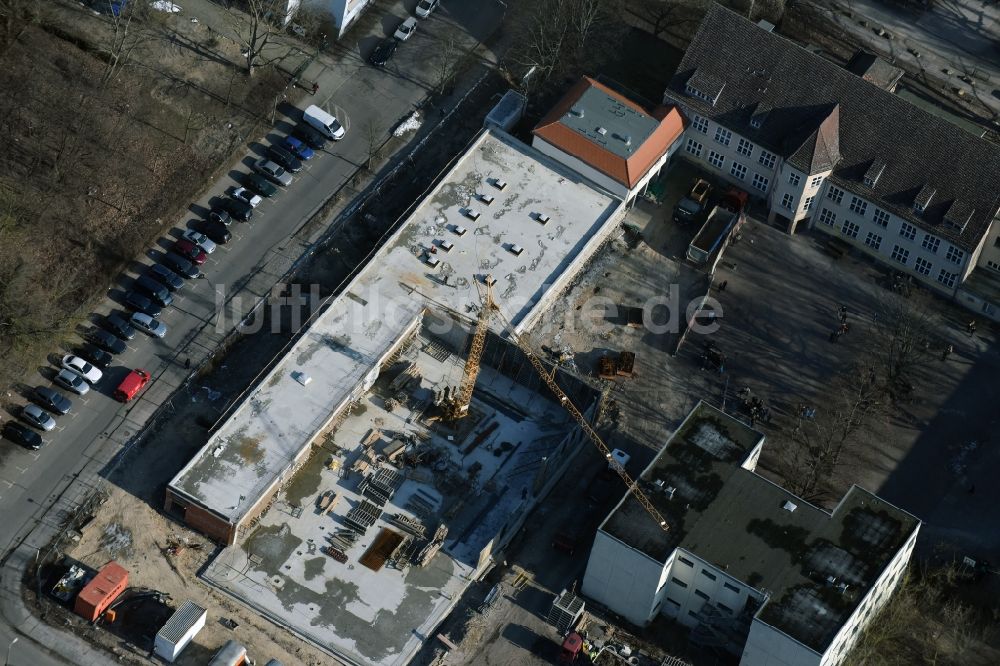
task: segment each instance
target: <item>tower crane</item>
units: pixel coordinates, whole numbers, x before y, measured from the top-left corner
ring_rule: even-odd
[[[557,399],[559,403],[572,417],[625,483],[629,492],[652,517],[663,531],[669,531],[669,525],[650,500],[622,466],[613,458],[610,450],[582,413],[554,379],[554,372],[550,375],[542,362],[532,350],[525,337],[518,333],[500,310],[492,295],[492,279],[486,275],[482,307],[478,316],[470,350],[460,386],[450,400],[445,403],[446,418],[455,419],[461,418],[467,414],[480,367],[480,363],[490,320],[495,313],[502,322],[511,340],[525,355],[538,375]]]

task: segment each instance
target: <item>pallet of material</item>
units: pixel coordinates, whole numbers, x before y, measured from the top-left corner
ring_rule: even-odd
[[[359,559],[359,563],[376,572],[380,570],[404,539],[403,535],[387,528],[383,528],[367,550]]]
[[[617,374],[616,362],[610,357],[605,355],[599,359],[598,376],[602,379],[614,379]]]
[[[621,376],[630,377],[633,375],[635,360],[635,355],[633,352],[625,351],[620,352],[616,370],[617,375]]]
[[[331,546],[326,546],[321,550],[326,554],[340,563],[346,563],[348,559],[344,552],[338,549]]]
[[[393,514],[388,521],[412,535],[419,538],[425,538],[426,531],[426,527],[418,520],[402,514]]]
[[[362,500],[361,504],[351,509],[344,519],[346,524],[362,534],[378,520],[382,513],[382,509],[367,500]]]
[[[380,439],[382,434],[379,429],[370,429],[364,438],[361,443],[364,448],[370,448],[376,442]]]

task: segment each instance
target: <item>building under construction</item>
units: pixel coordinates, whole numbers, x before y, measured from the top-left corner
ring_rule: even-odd
[[[349,663],[404,664],[455,603],[468,583],[486,570],[535,505],[554,486],[587,435],[572,425],[594,409],[597,396],[585,383],[544,366],[523,338],[539,313],[564,291],[572,278],[606,240],[621,232],[622,202],[503,132],[484,131],[365,267],[322,312],[277,365],[232,412],[197,455],[168,485],[166,511],[228,546],[205,572],[205,579]],[[564,394],[553,397],[553,376]]]

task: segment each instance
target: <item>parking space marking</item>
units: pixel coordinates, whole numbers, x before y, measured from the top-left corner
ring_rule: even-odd
[[[22,467],[15,465],[15,467],[19,470],[19,474],[22,474],[30,468],[30,466],[28,467]]]
[[[7,488],[9,489],[13,487],[14,483],[2,478],[0,478],[0,482],[7,484]]]
[[[65,430],[65,426],[60,426],[58,425],[54,427],[54,430],[60,431],[61,432]]]

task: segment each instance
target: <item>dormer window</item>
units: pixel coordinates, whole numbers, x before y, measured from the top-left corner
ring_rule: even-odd
[[[863,182],[866,187],[870,188],[874,188],[879,178],[882,174],[885,168],[886,164],[884,161],[875,159],[863,176]]]
[[[915,198],[913,205],[913,210],[918,214],[923,214],[929,205],[935,193],[935,189],[929,185],[924,185]]]
[[[758,129],[762,126],[763,119],[759,117],[755,117],[751,119],[750,124],[752,128]]]
[[[719,98],[725,86],[725,81],[710,73],[700,70],[696,70],[687,81],[685,85],[685,93],[690,96],[703,100],[714,106]]]
[[[922,215],[925,211],[925,206],[919,202],[915,202],[913,206],[913,210],[917,213]]]

